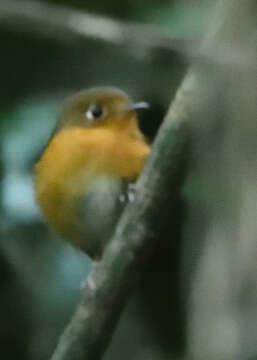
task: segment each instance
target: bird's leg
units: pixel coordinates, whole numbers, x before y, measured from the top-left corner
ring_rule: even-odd
[[[128,183],[126,186],[125,190],[121,194],[119,197],[119,199],[122,204],[129,203],[133,202],[135,198],[136,184],[137,183]]]
[[[135,198],[136,187],[136,183],[129,183],[127,190],[128,203],[129,202],[133,202]]]

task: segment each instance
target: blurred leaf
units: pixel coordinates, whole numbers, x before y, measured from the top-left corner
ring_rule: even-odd
[[[176,37],[197,38],[202,34],[206,24],[205,24],[208,13],[209,15],[210,8],[213,4],[213,1],[207,0],[198,0],[196,1],[183,1],[172,3],[173,2],[154,3],[152,7],[149,7],[138,13],[136,18],[142,22],[159,26],[169,34]]]

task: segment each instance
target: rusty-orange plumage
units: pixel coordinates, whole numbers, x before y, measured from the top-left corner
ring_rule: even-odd
[[[36,166],[35,189],[37,201],[45,218],[56,231],[89,254],[93,258],[101,255],[104,246],[110,237],[124,204],[126,190],[129,183],[135,181],[142,170],[145,160],[151,150],[138,126],[136,108],[145,106],[145,103],[133,104],[126,94],[117,89],[109,88],[97,88],[78,93],[68,100],[58,122],[56,132],[50,140]]]

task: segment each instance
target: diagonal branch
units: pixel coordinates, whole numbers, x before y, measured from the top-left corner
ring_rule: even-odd
[[[180,175],[188,137],[187,123],[190,119],[193,105],[199,97],[198,90],[200,86],[197,74],[191,71],[186,77],[160,129],[144,171],[138,182],[135,201],[127,206],[120,220],[113,238],[107,247],[100,262],[95,264],[90,275],[87,280],[82,299],[70,323],[61,337],[59,344],[51,360],[73,360],[100,359],[109,342],[119,318],[129,296],[143,269],[148,250],[153,244],[154,236],[161,218],[165,216],[165,207],[168,197],[171,202],[178,192],[181,181]]]
[[[256,59],[255,54],[246,56],[243,50],[234,46],[228,48],[226,43],[219,42],[218,46],[198,49],[198,40],[186,38],[179,38],[173,37],[155,26],[133,23],[124,22],[104,16],[91,14],[58,5],[49,4],[36,0],[0,0],[0,28],[5,28],[10,30],[27,32],[66,44],[77,44],[81,47],[87,39],[99,40],[107,44],[124,47],[129,50],[131,55],[136,56],[144,54],[148,56],[163,51],[171,56],[175,53],[179,54],[186,58],[190,63],[194,61],[199,63],[203,63],[219,65],[230,67],[240,70],[255,69],[256,65]]]
[[[204,105],[206,98],[202,71],[195,67],[189,71],[180,87],[164,121],[159,131],[143,173],[138,182],[135,201],[127,206],[119,222],[112,240],[107,247],[100,262],[95,264],[90,275],[87,280],[86,286],[83,292],[82,299],[70,323],[62,335],[52,360],[100,360],[108,345],[129,295],[133,289],[143,269],[150,248],[154,245],[154,234],[160,223],[160,219],[165,216],[165,206],[168,197],[169,201],[179,192],[182,179],[180,175],[189,135],[189,128],[191,120],[197,109]],[[221,36],[223,31],[222,26],[229,21],[233,22],[227,1],[221,0],[218,9],[223,15],[223,24],[218,24],[214,32]],[[210,47],[215,41],[215,37],[210,36],[210,40],[205,41],[204,46]],[[240,0],[231,0],[232,5],[240,11]],[[249,4],[252,0],[248,0],[244,2]]]
[[[143,51],[148,53],[165,50],[172,53],[176,52],[185,53],[185,46],[190,44],[195,48],[196,41],[175,38],[165,33],[155,26],[124,22],[106,16],[91,14],[84,11],[75,10],[71,8],[49,4],[36,0],[1,0],[0,5],[0,27],[28,32],[43,36],[50,39],[56,39],[67,44],[81,43],[88,39],[99,40],[112,45],[122,46]]]
[[[180,89],[155,142],[151,155],[137,186],[135,201],[127,206],[118,224],[114,237],[106,249],[100,262],[95,264],[87,280],[82,299],[70,323],[61,337],[59,344],[51,360],[73,360],[100,359],[109,342],[116,325],[127,300],[138,278],[142,272],[147,255],[153,244],[154,236],[161,218],[165,216],[165,205],[167,201],[167,194],[171,192],[175,196],[179,190],[181,165],[187,140],[187,134],[188,106],[187,95],[189,88],[194,87],[195,78],[190,73]]]

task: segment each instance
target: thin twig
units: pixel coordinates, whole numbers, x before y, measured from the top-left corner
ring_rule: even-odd
[[[163,50],[174,52],[180,52],[184,51],[185,45],[183,39],[179,39],[171,37],[152,26],[133,23],[127,23],[103,16],[92,14],[57,5],[47,4],[39,1],[23,0],[1,0],[0,5],[0,26],[16,30],[22,30],[26,32],[33,32],[42,36],[49,38],[57,39],[64,43],[73,44],[88,39],[100,40],[113,45],[124,46],[143,50],[149,52]]]
[[[242,48],[231,47],[231,44],[221,43],[215,45],[215,46],[199,50],[198,40],[173,37],[158,28],[153,26],[134,23],[128,23],[103,16],[95,15],[64,7],[45,3],[35,0],[1,0],[0,5],[0,27],[10,29],[16,31],[22,31],[46,37],[46,38],[60,41],[61,43],[82,45],[85,40],[90,39],[98,40],[112,45],[125,47],[128,50],[137,50],[130,53],[134,56],[143,55],[150,56],[164,50],[167,55],[177,53],[185,57],[190,63],[194,62],[220,65],[244,71],[247,70],[256,69],[256,61],[255,56],[246,56]]]

